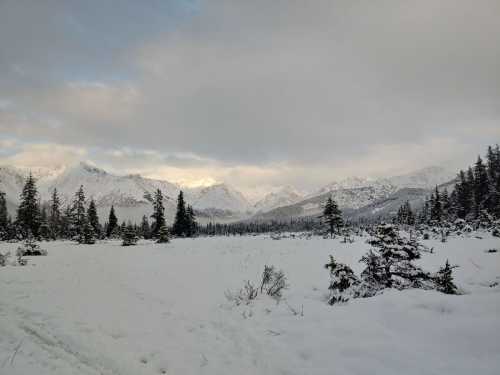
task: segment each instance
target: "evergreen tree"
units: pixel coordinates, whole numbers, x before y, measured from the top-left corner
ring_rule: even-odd
[[[146,239],[150,239],[151,237],[151,229],[146,215],[143,215],[141,225],[140,231],[143,238]]]
[[[4,240],[7,239],[9,230],[9,222],[7,208],[6,202],[5,193],[4,193],[0,191],[0,240]]]
[[[195,235],[197,230],[197,224],[195,214],[192,206],[188,204],[186,212],[187,220],[187,226],[188,230],[187,233],[187,237],[191,237]]]
[[[154,196],[153,201],[153,214],[150,216],[154,219],[151,227],[152,237],[157,238],[159,231],[161,227],[166,225],[164,213],[163,196],[161,190],[157,189]]]
[[[62,228],[60,206],[60,200],[56,189],[54,188],[51,198],[50,204],[50,208],[48,222],[50,232],[52,239],[56,239],[60,237],[62,233],[61,232]]]
[[[164,225],[160,227],[157,238],[157,243],[166,243],[170,242],[170,234],[166,225]]]
[[[42,207],[40,218],[39,237],[44,240],[48,240],[52,237],[48,221],[48,216],[46,210],[46,206]]]
[[[483,162],[479,155],[474,168],[474,189],[473,187],[474,195],[474,214],[476,218],[479,217],[481,210],[485,209],[487,205],[487,201],[489,193],[489,186],[488,173],[486,167]]]
[[[17,211],[17,221],[23,232],[23,237],[27,236],[30,231],[35,237],[38,236],[38,232],[40,224],[40,214],[38,202],[38,194],[35,180],[30,172],[27,178],[20,197],[20,204]]]
[[[435,193],[431,195],[431,221],[440,222],[441,222],[443,214],[442,202],[441,201],[441,196],[439,192],[438,188],[436,185],[435,192]]]
[[[456,286],[453,282],[452,270],[459,266],[451,266],[447,260],[444,267],[441,267],[436,276],[434,280],[437,290],[442,292],[446,294],[459,294]]]
[[[87,210],[87,219],[88,223],[92,226],[93,230],[93,231],[97,237],[101,237],[101,225],[100,225],[96,207],[93,199],[90,200],[89,206]]]
[[[415,223],[415,216],[413,212],[410,204],[409,201],[406,201],[405,204],[400,207],[397,214],[396,219],[397,223],[401,224],[410,225],[414,225]]]
[[[96,239],[96,235],[94,229],[94,228],[89,221],[85,218],[84,220],[83,227],[82,231],[81,231],[79,236],[78,241],[81,244],[89,244],[87,245],[95,244]]]
[[[371,250],[362,260],[367,266],[363,272],[363,280],[370,283],[375,282],[374,289],[393,288],[402,289],[410,287],[423,287],[425,282],[429,280],[430,276],[411,262],[421,257],[420,252],[426,248],[421,245],[414,239],[408,239],[400,236],[395,226],[388,224],[382,224],[377,227],[375,232],[372,237],[368,242],[372,246]],[[378,259],[373,259],[374,254]]]
[[[122,232],[122,246],[132,246],[137,244],[138,238],[135,230],[131,223],[129,222],[125,227],[125,228]]]
[[[118,220],[115,214],[114,208],[113,204],[110,209],[107,228],[106,237],[110,238],[115,233],[118,226]]]
[[[330,195],[324,207],[323,214],[321,217],[327,226],[329,235],[333,238],[334,234],[339,233],[340,229],[343,225],[342,214],[336,203]]]
[[[330,283],[329,288],[330,292],[329,305],[346,302],[352,297],[357,297],[357,288],[360,282],[350,267],[344,264],[335,262],[334,258],[330,254],[330,262],[324,266],[330,271]]]
[[[177,204],[177,209],[175,219],[173,226],[173,235],[180,237],[186,236],[189,230],[189,226],[184,198],[183,192],[181,190],[178,195]]]
[[[71,209],[72,219],[72,223],[77,236],[81,237],[83,234],[87,220],[86,215],[85,200],[86,200],[83,186],[82,184],[75,194]]]

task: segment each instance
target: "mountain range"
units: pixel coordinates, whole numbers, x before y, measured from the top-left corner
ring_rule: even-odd
[[[80,185],[83,185],[87,197],[91,197],[95,200],[101,219],[106,218],[110,208],[113,204],[120,220],[139,221],[143,215],[151,215],[151,197],[158,188],[163,192],[167,220],[172,220],[175,213],[176,198],[180,190],[184,192],[186,201],[194,207],[200,222],[213,221],[223,222],[247,219],[263,220],[315,215],[320,212],[325,199],[331,195],[338,203],[345,213],[355,217],[382,214],[390,214],[394,207],[406,198],[416,202],[428,193],[434,186],[449,182],[456,175],[440,167],[430,167],[407,174],[390,178],[374,179],[355,177],[333,182],[311,193],[304,196],[291,186],[285,186],[271,191],[260,200],[253,204],[238,190],[227,184],[221,183],[206,187],[188,188],[167,181],[147,178],[136,174],[119,176],[85,162],[69,167],[61,167],[53,169],[30,169],[35,177],[42,202],[48,201],[54,188],[57,188],[63,205],[69,204]],[[0,166],[0,190],[6,193],[8,208],[12,215],[19,202],[19,196],[28,173],[27,169],[8,166]]]

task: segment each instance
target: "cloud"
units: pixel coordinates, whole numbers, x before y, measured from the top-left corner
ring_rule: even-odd
[[[16,141],[3,141],[1,145],[6,148],[11,148],[13,154],[4,158],[0,158],[0,162],[5,165],[14,165],[22,167],[39,167],[48,168],[59,167],[75,163],[81,160],[84,160],[87,155],[87,151],[83,148],[72,146],[64,146],[56,144],[25,144],[21,145]]]
[[[34,142],[79,146],[91,151],[90,158],[117,171],[134,171],[181,180],[225,180],[247,190],[266,185],[292,184],[308,187],[350,174],[385,174],[433,164],[464,164],[498,138],[500,86],[500,44],[499,3],[494,1],[472,2],[466,0],[353,2],[349,1],[244,1],[216,0],[172,3],[157,8],[126,1],[116,12],[106,6],[95,16],[91,2],[86,5],[51,4],[43,7],[10,2],[0,5],[0,48],[7,52],[0,57],[0,131],[8,137]],[[125,22],[130,14],[138,14],[129,30]]]

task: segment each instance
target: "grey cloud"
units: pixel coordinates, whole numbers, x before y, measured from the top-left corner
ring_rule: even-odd
[[[199,1],[199,9],[162,13],[166,21],[170,14],[191,14],[173,27],[148,27],[139,23],[131,28],[140,36],[132,36],[125,22],[135,6],[125,5],[117,15],[106,9],[93,24],[85,15],[86,10],[65,5],[41,6],[34,2],[30,13],[13,1],[2,7],[10,12],[7,22],[0,15],[0,48],[8,52],[0,54],[0,65],[9,67],[0,74],[0,81],[9,83],[0,92],[0,98],[14,104],[0,111],[0,128],[4,134],[29,139],[110,149],[153,150],[162,155],[193,154],[194,158],[168,157],[154,161],[176,167],[255,166],[266,170],[283,163],[293,167],[290,171],[274,167],[277,174],[262,174],[277,184],[305,179],[332,179],[327,170],[362,173],[374,168],[368,161],[378,159],[380,173],[391,168],[393,153],[380,151],[404,145],[424,153],[433,151],[437,140],[446,139],[458,149],[452,155],[461,163],[467,162],[487,144],[496,141],[494,129],[500,118],[500,30],[498,1],[382,1],[364,2],[342,1],[239,1]],[[247,172],[242,178],[234,171],[225,177],[243,185],[252,183]],[[415,167],[414,155],[402,153],[397,164]],[[40,18],[35,35],[28,24],[36,15]],[[436,155],[435,163],[448,162],[452,152],[442,156]],[[24,75],[13,66],[27,67],[35,72]],[[113,68],[121,79],[102,79],[112,77]],[[63,21],[56,23],[47,22],[60,16]]]

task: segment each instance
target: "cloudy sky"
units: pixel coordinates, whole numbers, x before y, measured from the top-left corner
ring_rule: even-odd
[[[500,0],[412,0],[400,1],[269,0],[39,1],[0,0],[0,163],[27,166],[52,166],[87,160],[117,173],[136,173],[192,184],[226,181],[247,192],[287,184],[306,190],[350,175],[391,175],[431,165],[465,166],[489,144],[500,141]]]

